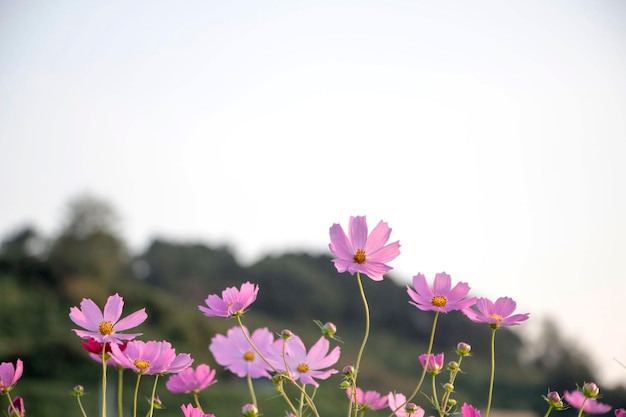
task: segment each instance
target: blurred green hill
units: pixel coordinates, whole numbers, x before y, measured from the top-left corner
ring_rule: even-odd
[[[212,247],[202,243],[155,240],[141,253],[129,253],[117,227],[116,213],[105,201],[83,196],[69,203],[66,222],[57,236],[42,237],[33,226],[22,227],[3,239],[0,248],[0,362],[24,360],[25,372],[12,394],[24,396],[29,414],[42,417],[81,415],[70,390],[81,383],[89,394],[82,398],[89,416],[97,416],[101,365],[91,360],[71,329],[76,327],[69,318],[69,309],[89,297],[102,307],[110,294],[119,293],[125,300],[124,316],[145,306],[149,319],[137,330],[143,333],[142,340],[169,340],[178,351],[191,353],[196,365],[204,362],[217,369],[219,382],[200,394],[204,409],[219,416],[239,415],[241,405],[249,401],[246,383],[216,365],[207,348],[212,337],[236,324],[233,320],[205,317],[197,310],[209,294],[249,281],[260,286],[258,298],[243,318],[248,328],[267,327],[275,333],[287,328],[300,335],[308,345],[321,335],[313,320],[334,321],[344,342],[338,368],[353,364],[364,331],[364,311],[354,276],[337,273],[328,254],[288,253],[267,257],[245,267],[238,263],[230,247]],[[572,390],[579,384],[597,379],[586,354],[560,335],[555,323],[542,323],[541,343],[531,344],[506,327],[497,331],[496,382],[492,409],[530,410],[543,414],[547,408],[542,396],[549,390]],[[381,283],[363,279],[371,313],[372,325],[358,383],[365,390],[412,392],[422,371],[417,356],[426,352],[434,315],[414,308],[408,302],[405,286],[397,283],[392,274]],[[461,405],[465,400],[480,408],[486,404],[490,369],[489,327],[474,324],[455,312],[439,318],[433,352],[446,352],[446,361],[456,360],[452,350],[461,341],[471,344],[473,356],[463,361],[463,374],[457,378],[455,397]],[[342,378],[337,374],[323,384],[316,397],[323,416],[344,415],[345,394],[337,388]],[[283,415],[283,402],[277,398],[269,381],[256,381],[263,415]],[[165,388],[165,378],[161,378],[158,392],[167,409],[155,411],[155,416],[181,416],[180,405],[191,402],[191,397],[169,394]],[[616,406],[626,398],[626,388],[603,389],[603,401]],[[135,380],[134,374],[123,374],[128,416]],[[147,409],[151,383],[144,379],[140,407]],[[415,401],[429,412],[427,399],[418,397]],[[111,387],[115,386],[116,376],[110,371]]]

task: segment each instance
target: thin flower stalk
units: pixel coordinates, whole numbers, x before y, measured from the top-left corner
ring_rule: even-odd
[[[158,373],[155,377],[151,395],[150,406],[149,417],[153,417],[154,408],[156,393],[156,389],[158,381],[159,375]]]
[[[357,356],[355,367],[355,373],[353,379],[353,383],[352,387],[353,391],[353,398],[356,398],[356,391],[358,374],[360,369],[360,364],[365,347],[367,343],[369,337],[370,325],[370,316],[369,307],[362,283],[360,272],[356,272],[356,277],[359,289],[360,294],[363,302],[364,307],[365,319],[365,329],[363,339],[359,350]],[[352,402],[349,402],[349,407],[348,416],[350,416],[352,407]],[[358,412],[358,407],[354,407],[354,417],[356,417]]]
[[[488,398],[487,406],[486,410],[485,417],[489,417],[492,401],[493,395],[493,391],[495,376],[495,337],[496,331],[499,327],[492,327],[491,340],[491,367],[490,382]]]
[[[452,391],[448,390],[443,394],[440,410],[440,415],[444,414],[448,414],[449,410],[447,410],[448,404]],[[460,355],[457,364],[459,365],[455,369],[451,370],[449,382],[450,385],[454,386],[455,381],[458,374],[461,368],[460,368],[464,355]]]
[[[101,392],[102,398],[102,417],[106,417],[107,413],[106,405],[107,401],[106,397],[107,387],[107,369],[106,362],[107,358],[106,349],[106,343],[103,343],[101,355],[102,363],[102,394]]]

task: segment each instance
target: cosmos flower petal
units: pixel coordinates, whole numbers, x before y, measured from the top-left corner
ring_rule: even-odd
[[[131,328],[136,327],[144,322],[147,318],[147,314],[145,311],[145,307],[129,315],[121,320],[115,324],[116,331],[123,331]]]
[[[105,305],[104,310],[103,319],[112,323],[116,323],[121,316],[124,304],[123,298],[116,294],[109,296]]]
[[[367,233],[367,225],[365,225],[365,237],[366,241],[364,246],[360,247],[368,253],[373,255],[377,253],[385,246],[389,239],[392,229],[388,227],[387,223],[381,220],[377,225],[372,231],[368,238]]]
[[[437,273],[433,282],[433,287],[432,291],[434,295],[444,295],[448,297],[451,287],[451,279],[450,275],[449,275],[444,272],[440,273]]]
[[[347,236],[342,228],[339,224],[333,224],[330,229],[330,234],[331,242],[329,245],[331,252],[336,256],[341,259],[348,259],[353,258],[355,249],[351,246]]]
[[[356,249],[365,249],[367,245],[368,235],[368,229],[366,220],[366,216],[351,216],[349,223],[348,232],[349,238],[353,248]]]
[[[90,299],[83,299],[81,302],[81,310],[85,318],[91,325],[96,324],[96,330],[98,325],[104,320],[102,312],[98,306]]]

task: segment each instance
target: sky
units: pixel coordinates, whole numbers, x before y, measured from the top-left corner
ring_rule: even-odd
[[[397,1],[150,1],[64,2],[1,0],[0,15],[0,237],[32,223],[44,234],[56,234],[69,200],[87,193],[107,201],[119,212],[124,239],[138,253],[155,238],[231,246],[242,263],[289,251],[328,253],[328,229],[334,222],[346,226],[351,215],[366,215],[371,226],[384,219],[392,229],[391,240],[400,240],[402,254],[392,262],[394,279],[406,284],[420,271],[432,280],[436,272],[448,272],[454,281],[468,282],[475,296],[515,298],[519,312],[531,312],[531,320],[514,330],[536,338],[544,319],[553,320],[572,344],[588,353],[604,384],[626,383],[626,371],[615,360],[626,363],[626,336],[621,298],[626,291],[626,24],[626,4],[622,1]]]

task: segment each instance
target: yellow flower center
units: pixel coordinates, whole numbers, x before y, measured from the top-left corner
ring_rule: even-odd
[[[142,371],[143,371],[149,368],[150,364],[150,362],[148,361],[139,359],[135,359],[133,363],[134,363],[135,367]]]
[[[448,299],[444,296],[436,295],[438,296],[434,296],[431,300],[431,304],[434,306],[439,307],[444,307],[447,303]]]
[[[102,321],[99,326],[99,331],[103,336],[109,335],[114,332],[113,331],[113,324],[109,321]]]
[[[243,357],[245,361],[253,361],[255,357],[255,356],[254,352],[250,351],[245,351]]]
[[[366,255],[364,250],[360,249],[358,249],[353,259],[358,264],[363,264],[366,260]]]
[[[498,321],[498,322],[502,322],[503,321],[503,317],[497,314],[490,314],[489,317],[494,319]]]
[[[300,373],[304,373],[308,372],[310,368],[309,367],[308,365],[304,363],[300,363],[297,367],[297,371]]]

